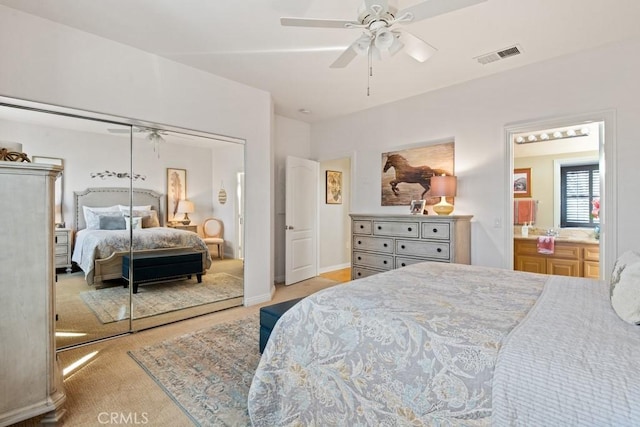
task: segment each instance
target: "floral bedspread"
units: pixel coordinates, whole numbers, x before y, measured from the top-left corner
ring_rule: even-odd
[[[129,251],[130,241],[134,250],[180,247],[192,247],[197,250],[208,252],[208,247],[197,234],[183,230],[161,227],[134,229],[132,241],[129,230],[82,230],[77,233],[72,258],[85,273],[85,278],[93,276],[94,260],[107,258],[115,252]],[[207,254],[206,268],[210,268],[211,258]]]
[[[301,425],[309,426],[340,425],[348,426],[443,425],[488,425],[491,419],[492,376],[501,341],[525,316],[540,295],[548,276],[490,268],[440,263],[422,263],[326,289],[304,299],[282,316],[272,333],[252,383],[248,400],[251,422],[257,426]]]

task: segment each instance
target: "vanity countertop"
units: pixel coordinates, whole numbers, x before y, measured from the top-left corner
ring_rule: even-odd
[[[591,244],[598,245],[599,241],[594,238],[590,237],[577,237],[573,236],[569,237],[559,236],[555,236],[555,243],[561,243],[565,242],[570,243]],[[526,237],[524,237],[518,234],[519,235],[514,235],[514,239],[529,240],[536,240],[540,237],[545,237],[542,235],[531,235],[531,234]]]

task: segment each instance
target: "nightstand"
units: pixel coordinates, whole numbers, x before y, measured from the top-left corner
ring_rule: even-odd
[[[55,249],[55,268],[66,268],[66,272],[71,272],[71,255],[72,257],[71,245],[72,241],[70,229],[65,229],[55,228],[55,239],[54,243]]]
[[[197,225],[192,224],[188,225],[178,224],[168,224],[167,227],[183,230],[192,232],[197,233]]]

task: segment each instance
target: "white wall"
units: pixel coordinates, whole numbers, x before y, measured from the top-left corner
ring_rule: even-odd
[[[268,93],[182,65],[145,52],[8,8],[0,5],[0,57],[4,58],[0,70],[0,95],[120,116],[230,136],[246,140],[246,189],[245,304],[253,304],[269,300],[273,281],[273,262],[267,255],[272,251],[273,222],[272,209],[264,209],[272,206],[273,183],[272,174],[272,100]]]
[[[458,193],[455,213],[474,215],[472,229],[472,264],[506,267],[510,262],[505,255],[505,234],[511,225],[505,222],[505,180],[507,162],[505,158],[505,126],[514,123],[615,109],[617,170],[606,172],[617,175],[617,252],[639,247],[640,223],[635,216],[640,207],[635,188],[640,180],[640,168],[636,167],[640,154],[640,134],[636,131],[640,112],[640,85],[637,80],[640,75],[640,40],[637,39],[537,64],[436,91],[333,120],[312,125],[311,132],[313,152],[320,158],[332,158],[351,146],[355,152],[352,173],[354,193],[351,209],[355,212],[392,213],[407,211],[405,207],[380,207],[380,153],[413,143],[455,139],[455,169],[458,176]],[[494,228],[495,220],[501,221],[501,227]]]
[[[275,239],[274,252],[275,278],[276,282],[284,282],[285,272],[285,207],[286,156],[292,156],[306,159],[310,159],[310,125],[307,123],[275,115],[275,156],[274,165],[276,180],[274,192],[275,196]]]
[[[350,176],[351,172],[350,157],[320,162],[320,179],[321,189],[319,193],[322,199],[319,205],[319,226],[320,230],[319,239],[319,272],[321,273],[349,267],[351,262],[351,223],[349,215],[350,211],[351,185]],[[342,204],[326,204],[326,186],[325,179],[327,170],[342,172]]]

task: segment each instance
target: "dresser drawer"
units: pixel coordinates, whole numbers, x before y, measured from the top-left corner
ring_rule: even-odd
[[[410,258],[404,257],[396,257],[395,260],[395,268],[400,268],[408,266],[414,264],[425,262],[440,262],[445,263],[449,260],[431,259],[427,260],[423,259]]]
[[[65,266],[69,263],[68,256],[66,255],[56,255],[55,258],[55,266]]]
[[[396,243],[396,254],[402,255],[433,258],[445,260],[449,260],[450,254],[450,247],[448,242],[430,242],[422,241],[398,240]]]
[[[58,245],[67,245],[68,241],[68,234],[65,230],[65,232],[56,232],[55,235],[55,243]]]
[[[374,251],[388,253],[393,253],[393,239],[389,238],[370,237],[362,236],[353,236],[353,249],[356,250],[360,249],[361,250]]]
[[[66,245],[62,246],[60,245],[56,245],[55,248],[55,252],[56,256],[60,255],[64,255],[68,254],[68,246]]]
[[[381,221],[374,221],[373,226],[373,234],[383,236],[406,237],[415,238],[419,237],[419,222],[403,222]]]
[[[421,237],[424,239],[433,239],[450,240],[450,227],[449,223],[426,222],[421,224]]]
[[[353,280],[370,276],[380,273],[380,271],[373,270],[356,266],[352,268],[352,280]]]
[[[352,265],[373,267],[374,268],[384,270],[389,270],[393,268],[393,256],[389,255],[378,254],[365,252],[354,251],[353,256]]]
[[[353,230],[352,230],[354,234],[365,234],[370,235],[372,230],[372,224],[370,220],[354,220],[353,223]]]

